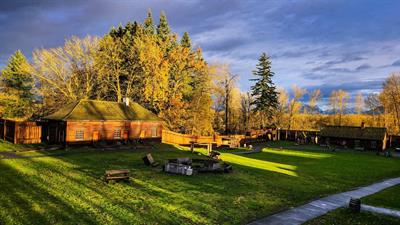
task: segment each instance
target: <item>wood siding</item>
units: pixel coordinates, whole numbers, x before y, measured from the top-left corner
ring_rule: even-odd
[[[6,140],[15,144],[30,144],[41,143],[41,126],[37,125],[36,122],[21,122],[9,120],[2,120],[4,119],[0,120],[0,138],[4,140]]]
[[[160,139],[162,132],[162,122],[138,121],[67,121],[65,131],[66,129],[66,142],[69,143],[85,142],[106,141],[114,141],[123,140],[123,141],[139,139],[139,138],[146,139]]]

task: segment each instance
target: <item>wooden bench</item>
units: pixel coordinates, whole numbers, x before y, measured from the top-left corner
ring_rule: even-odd
[[[120,180],[129,180],[130,176],[130,171],[127,169],[124,169],[120,170],[106,170],[105,173],[105,179],[107,183],[111,180],[119,181]]]
[[[146,165],[155,167],[159,165],[159,163],[155,161],[151,154],[149,153],[147,154],[146,155],[146,156],[142,158],[145,164]]]

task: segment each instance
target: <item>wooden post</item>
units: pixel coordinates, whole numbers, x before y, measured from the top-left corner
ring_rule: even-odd
[[[17,144],[17,138],[18,126],[17,122],[14,122],[14,136],[13,140],[14,138],[13,143],[16,144]]]
[[[6,120],[4,120],[4,124],[3,135],[3,139],[5,142],[6,138]]]

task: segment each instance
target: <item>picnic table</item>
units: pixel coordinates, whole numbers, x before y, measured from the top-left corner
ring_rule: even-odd
[[[119,181],[120,180],[129,180],[130,176],[130,171],[127,169],[123,169],[119,170],[106,170],[105,173],[105,179],[107,183],[111,180]]]

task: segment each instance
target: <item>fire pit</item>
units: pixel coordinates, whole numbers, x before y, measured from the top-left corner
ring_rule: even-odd
[[[232,166],[226,163],[219,160],[209,159],[201,159],[179,158],[174,158],[176,159],[171,159],[166,162],[164,166],[164,171],[166,172],[185,175],[192,175],[193,173],[210,172],[215,173],[219,173],[223,172],[228,173],[232,171]]]

